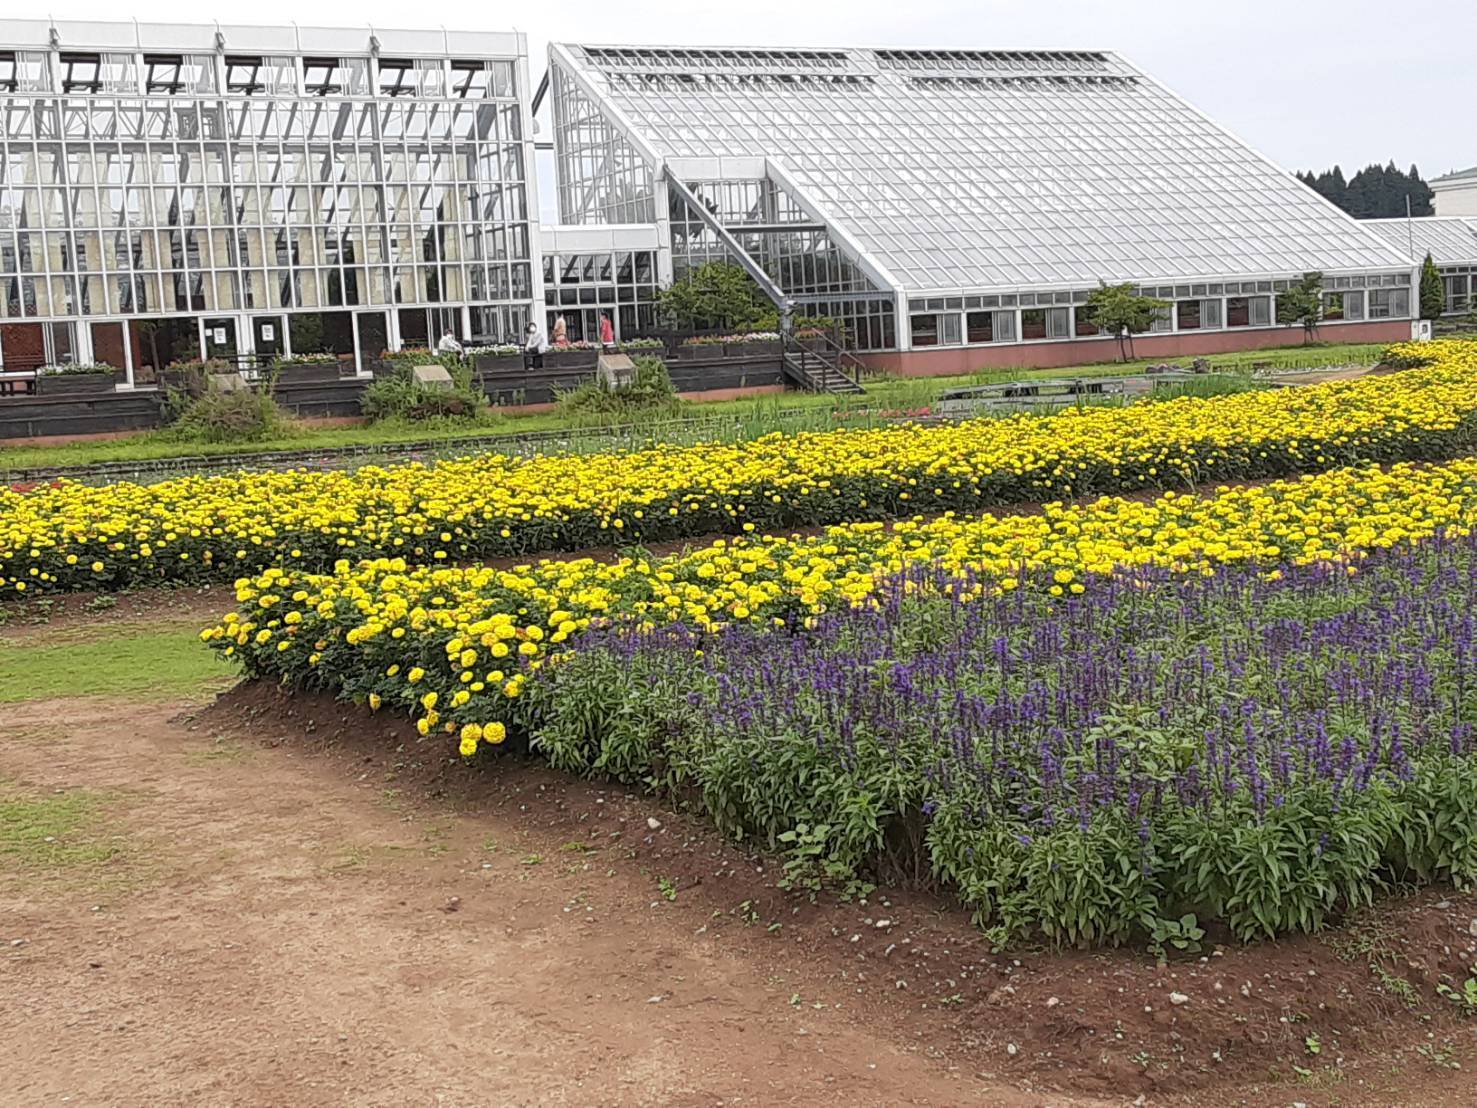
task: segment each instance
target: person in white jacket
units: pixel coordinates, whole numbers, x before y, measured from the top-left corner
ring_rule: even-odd
[[[460,356],[463,352],[463,346],[451,331],[446,331],[439,340],[435,352],[442,354],[450,353]]]
[[[542,330],[536,322],[530,321],[526,329],[523,349],[524,355],[524,369],[543,368],[543,356],[550,346]]]

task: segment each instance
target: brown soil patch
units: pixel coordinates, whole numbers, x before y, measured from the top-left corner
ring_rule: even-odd
[[[0,950],[7,1003],[0,1007],[10,1093],[24,1104],[61,1098],[107,1104],[714,1104],[1129,1104],[1460,1104],[1477,1032],[1433,986],[1470,962],[1477,897],[1433,890],[1392,903],[1344,933],[1185,957],[1161,969],[1141,953],[1018,951],[996,956],[962,912],[927,896],[881,891],[867,903],[812,902],[776,889],[774,866],[717,839],[706,823],[616,787],[566,778],[527,758],[500,757],[466,768],[441,741],[326,699],[243,687],[193,715],[155,706],[79,700],[13,706],[0,724],[0,776],[40,790],[80,786],[130,797],[115,818],[148,855],[147,881],[125,891],[60,890],[9,880],[0,858]],[[1381,987],[1370,963],[1409,981],[1420,1002],[1415,1012]]]
[[[203,627],[236,606],[234,586],[229,583],[204,586],[159,587],[112,593],[104,592],[54,593],[0,605],[0,632],[9,640],[23,640],[27,635],[72,628],[96,629],[102,638],[110,629],[147,623],[151,628],[170,623],[191,623]]]

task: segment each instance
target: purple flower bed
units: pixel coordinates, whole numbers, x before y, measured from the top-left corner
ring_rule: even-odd
[[[1245,938],[1313,928],[1395,883],[1477,879],[1477,626],[1477,537],[1444,537],[1418,547],[1385,551],[1358,563],[1284,569],[1276,580],[1247,569],[1194,578],[1149,570],[1124,574],[1064,602],[1025,588],[995,599],[970,599],[976,583],[927,573],[896,580],[877,607],[826,615],[809,628],[732,629],[713,639],[680,628],[596,637],[530,687],[522,708],[535,745],[560,767],[612,775],[692,800],[726,832],[783,853],[792,883],[856,888],[880,879],[940,887],[957,895],[1000,940],[1035,933],[1063,943],[1116,942],[1152,936],[1188,913]]]

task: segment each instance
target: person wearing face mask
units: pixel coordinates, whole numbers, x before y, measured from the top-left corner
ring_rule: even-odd
[[[543,368],[543,355],[548,349],[548,343],[541,329],[536,322],[530,321],[526,328],[523,347],[525,369]]]

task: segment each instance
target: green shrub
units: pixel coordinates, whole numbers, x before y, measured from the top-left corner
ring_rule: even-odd
[[[172,436],[182,440],[209,443],[246,443],[286,437],[293,432],[293,425],[267,388],[260,391],[245,389],[230,391],[208,386],[197,396],[191,398],[177,393],[177,416],[171,428]]]
[[[461,373],[450,370],[454,383],[452,389],[440,389],[428,387],[417,381],[413,374],[413,366],[427,363],[423,360],[399,365],[391,374],[377,378],[365,390],[360,399],[361,411],[373,422],[392,420],[410,423],[424,423],[428,421],[474,421],[482,412],[486,404],[485,398],[471,387],[470,373],[461,367]]]
[[[569,415],[621,416],[676,413],[682,406],[663,359],[648,356],[634,358],[635,373],[629,385],[614,387],[597,378],[587,381],[574,390],[561,394],[558,403],[559,411]]]

